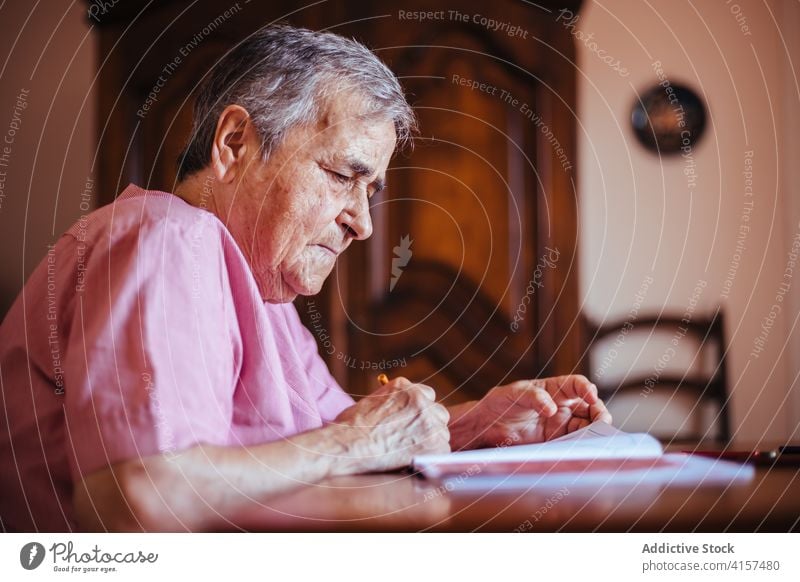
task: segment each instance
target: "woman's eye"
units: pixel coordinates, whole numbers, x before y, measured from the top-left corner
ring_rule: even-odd
[[[350,178],[349,177],[339,173],[332,170],[328,170],[329,174],[338,182],[344,184],[349,182]]]

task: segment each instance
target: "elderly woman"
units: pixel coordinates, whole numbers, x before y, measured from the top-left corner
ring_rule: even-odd
[[[261,498],[327,477],[403,467],[417,454],[514,442],[539,442],[609,417],[592,384],[580,375],[494,386],[482,400],[447,409],[436,402],[433,388],[398,378],[357,403],[333,380],[291,303],[297,295],[317,294],[339,255],[354,241],[370,237],[369,198],[385,186],[385,173],[395,147],[408,141],[415,119],[395,75],[364,46],[336,35],[281,26],[266,28],[232,50],[216,66],[200,90],[195,108],[193,136],[182,159],[175,193],[147,191],[130,184],[112,205],[99,209],[66,232],[35,271],[3,323],[0,333],[0,359],[4,412],[0,417],[0,513],[4,529],[34,530],[111,529],[204,529],[223,523],[247,498]]]

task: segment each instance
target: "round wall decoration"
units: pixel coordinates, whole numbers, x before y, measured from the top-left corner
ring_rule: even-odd
[[[706,125],[706,109],[702,99],[691,89],[681,84],[658,84],[645,92],[635,101],[631,114],[631,121],[634,132],[639,142],[647,149],[656,153],[667,154],[675,154],[688,151],[700,140]]]

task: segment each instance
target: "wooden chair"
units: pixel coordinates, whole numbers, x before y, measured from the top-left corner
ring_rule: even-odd
[[[645,431],[667,442],[727,442],[730,438],[729,399],[726,387],[725,342],[722,310],[718,309],[710,318],[693,318],[689,321],[679,316],[654,315],[598,324],[587,323],[589,376],[597,385],[613,416],[615,425],[627,431]]]

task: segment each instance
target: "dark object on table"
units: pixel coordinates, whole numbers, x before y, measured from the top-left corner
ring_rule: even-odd
[[[800,455],[792,453],[784,453],[780,451],[781,447],[777,450],[761,451],[749,451],[713,450],[686,450],[682,452],[722,460],[729,460],[742,463],[748,463],[760,466],[785,466],[796,467],[800,466]]]

